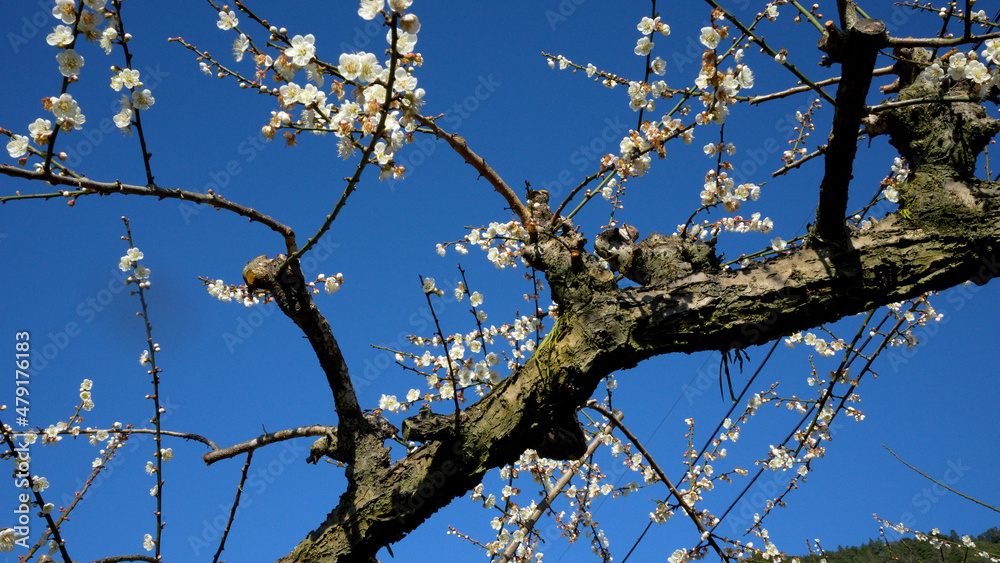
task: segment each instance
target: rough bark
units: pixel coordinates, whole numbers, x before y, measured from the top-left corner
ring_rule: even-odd
[[[473,488],[490,469],[512,462],[527,448],[544,449],[554,439],[562,445],[545,451],[572,458],[582,437],[576,414],[604,376],[658,354],[744,348],[886,304],[971,280],[982,284],[1000,272],[1000,188],[972,177],[971,163],[1000,126],[975,103],[913,105],[884,112],[885,127],[895,145],[916,166],[910,181],[900,188],[907,212],[890,215],[833,246],[816,241],[789,254],[733,271],[720,269],[709,245],[679,246],[675,240],[653,234],[623,254],[622,272],[642,285],[621,288],[597,256],[586,251],[587,240],[568,220],[552,218],[545,192],[531,192],[528,203],[530,238],[524,258],[544,273],[561,314],[549,336],[525,365],[464,411],[457,426],[452,418],[421,413],[403,424],[409,435],[428,439],[422,446],[390,466],[379,438],[361,435],[367,449],[356,449],[356,468],[348,474],[350,485],[336,510],[281,562],[371,562],[380,548],[399,540],[436,511]],[[901,72],[905,96],[918,96],[920,86],[907,86],[916,74]]]

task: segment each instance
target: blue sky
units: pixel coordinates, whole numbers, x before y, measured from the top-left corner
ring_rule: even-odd
[[[93,379],[95,408],[82,425],[108,428],[114,421],[146,426],[152,413],[148,376],[137,361],[146,336],[116,264],[127,248],[120,216],[128,216],[153,284],[147,298],[161,369],[166,429],[199,433],[224,446],[283,428],[336,422],[329,388],[302,334],[272,306],[251,308],[218,302],[205,292],[198,275],[236,283],[247,260],[284,250],[279,236],[229,213],[151,197],[83,197],[71,209],[62,199],[15,201],[0,206],[0,259],[4,265],[1,335],[13,350],[15,331],[30,331],[35,348],[30,388],[31,425],[46,426],[71,415],[82,379]],[[829,548],[863,542],[879,533],[872,513],[919,528],[975,534],[997,523],[996,514],[942,491],[895,461],[881,445],[958,490],[996,505],[995,361],[988,343],[997,328],[995,284],[952,289],[931,300],[945,319],[923,331],[918,348],[888,350],[859,389],[866,421],[839,420],[825,459],[766,526],[780,549],[801,554],[807,539],[818,538]],[[548,68],[542,50],[632,78],[641,78],[643,60],[632,52],[648,2],[617,4],[578,0],[447,5],[417,1],[412,8],[423,23],[416,49],[426,62],[416,75],[426,92],[425,114],[445,113],[441,125],[460,134],[518,191],[526,180],[560,201],[636,123],[624,87],[609,90],[578,74]],[[420,138],[399,156],[409,172],[405,181],[379,182],[371,170],[319,247],[302,264],[307,275],[343,273],[347,280],[339,294],[317,296],[351,367],[363,408],[375,408],[382,392],[399,395],[423,384],[371,344],[405,348],[407,334],[430,335],[429,315],[417,275],[434,276],[443,289],[455,287],[459,258],[473,290],[483,292],[490,323],[508,322],[529,310],[523,269],[498,271],[478,251],[439,258],[434,245],[463,238],[466,228],[510,219],[505,202],[443,143]],[[215,191],[294,227],[301,243],[321,225],[356,165],[338,158],[332,137],[302,136],[294,149],[259,135],[277,102],[200,73],[191,53],[165,38],[180,36],[228,61],[233,34],[220,31],[210,5],[186,1],[161,6],[126,2],[123,15],[135,63],[157,103],[142,116],[156,181],[163,187]],[[281,557],[326,517],[343,489],[342,469],[304,464],[309,438],[259,450],[224,560],[267,561]],[[619,374],[615,404],[670,476],[680,476],[686,417],[696,419],[696,444],[704,441],[729,406],[718,395],[718,352],[656,358]],[[796,110],[807,108],[812,98],[803,95],[760,106],[736,106],[726,124],[726,138],[738,146],[732,161],[741,180],[764,184],[761,198],[740,210],[745,216],[758,210],[776,222],[773,235],[722,235],[719,248],[730,258],[803,233],[815,210],[822,161],[812,161],[795,174],[772,180]],[[142,472],[154,449],[150,437],[136,436],[92,488],[63,529],[74,560],[141,552],[142,535],[154,531],[153,479]],[[210,561],[239,478],[240,458],[204,467],[204,445],[170,441],[177,457],[166,466],[164,557],[176,561]],[[120,51],[107,55],[90,43],[77,48],[87,62],[71,90],[89,120],[85,129],[58,137],[74,168],[96,180],[145,183],[137,139],[99,127],[117,111],[118,94],[108,88],[109,65],[123,63]],[[58,93],[61,77],[45,36],[55,24],[49,2],[24,1],[5,8],[0,68],[18,82],[2,94],[0,126],[25,135],[30,121],[45,116],[38,100]],[[705,172],[715,164],[700,148],[718,139],[718,127],[700,128],[691,147],[673,142],[648,175],[631,184],[618,217],[647,232],[671,232],[696,208]],[[314,33],[319,57],[335,63],[342,51],[382,51],[385,31],[356,17],[356,6],[270,1],[258,13],[293,34]],[[444,548],[452,560],[484,560],[474,546],[446,534],[449,524],[483,541],[491,540],[490,512],[459,498],[392,549],[398,561],[438,560]],[[693,2],[661,12],[673,34],[657,38],[654,52],[668,61],[667,83],[686,87],[698,73],[698,30],[708,21],[708,5]],[[96,448],[67,438],[56,446],[32,446],[32,472],[50,479],[46,500],[65,506],[89,474]],[[659,487],[596,508],[618,561],[645,526]],[[763,25],[765,37],[814,79],[833,75],[818,65],[815,28],[791,24],[791,8],[785,5],[777,22]],[[729,452],[746,467],[789,432],[797,416],[765,407]],[[860,146],[849,208],[866,204],[896,156],[882,137]],[[805,394],[809,349],[779,346],[757,381],[760,388],[778,380],[786,393]],[[692,524],[679,517],[647,534],[632,560],[648,560],[697,541]],[[726,533],[739,535],[787,477],[765,472],[723,524]],[[878,4],[869,10],[898,35],[934,33],[941,20]],[[796,80],[769,58],[747,49],[758,94],[789,88]],[[436,308],[447,334],[472,330],[467,304],[445,298]],[[547,561],[590,560],[587,541],[569,546],[555,534],[544,549]],[[608,219],[609,206],[598,197],[576,219],[591,238]],[[12,484],[0,488],[0,526],[11,525],[17,491]],[[0,193],[41,193],[46,187],[0,176]],[[706,505],[718,511],[733,499],[744,483],[718,487]],[[733,386],[741,386],[770,346],[749,350],[750,361]],[[810,149],[826,138],[831,111],[820,111]],[[747,19],[764,5],[743,0],[726,5]],[[14,375],[0,386],[0,402],[14,407]],[[843,339],[852,336],[860,319],[848,318],[834,327]],[[638,477],[605,460],[605,471],[626,483]],[[817,369],[834,369],[834,360],[818,358]],[[525,482],[524,503],[536,492]],[[486,484],[500,490],[495,474]]]

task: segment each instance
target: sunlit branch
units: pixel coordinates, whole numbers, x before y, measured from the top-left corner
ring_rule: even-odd
[[[314,436],[325,436],[332,432],[336,433],[336,426],[312,425],[263,434],[251,440],[204,454],[202,458],[206,465],[210,465],[218,461],[234,457],[277,442],[295,438]]]
[[[140,428],[115,428],[106,430],[98,429],[88,429],[72,430],[70,429],[59,431],[58,434],[63,435],[73,435],[80,434],[89,435],[96,434],[100,432],[107,432],[110,434],[154,434],[158,431],[154,429]],[[207,438],[196,434],[175,431],[163,430],[159,430],[160,435],[174,437],[202,442],[215,451],[220,449],[216,444]],[[18,432],[17,435],[23,435],[23,432]]]
[[[888,46],[893,47],[932,47],[936,48],[960,45],[968,43],[979,42],[1000,38],[1000,32],[996,32],[987,34],[975,36],[954,38],[916,38],[908,37],[904,38],[896,37],[890,37],[888,40]]]
[[[965,96],[944,96],[933,98],[923,98],[892,101],[884,102],[874,106],[868,106],[867,111],[872,112],[877,112],[900,107],[913,105],[935,103],[969,102],[974,103],[978,103],[982,101],[981,99]]]
[[[758,104],[775,99],[782,98],[795,94],[815,90],[812,86],[803,85],[795,87],[782,91],[750,98],[750,104]],[[832,78],[815,82],[815,85],[821,87],[839,83],[842,77],[834,77]],[[892,73],[894,68],[891,64],[890,66],[880,68],[873,70],[872,76],[880,76]]]
[[[585,454],[577,461],[570,463],[560,478],[537,505],[531,516],[522,522],[521,528],[524,532],[525,542],[528,539],[529,533],[548,507],[562,492],[569,483],[583,462],[592,455],[603,441],[603,435],[599,434],[589,443]],[[499,559],[499,563],[507,563],[514,555],[520,542],[512,540]],[[623,413],[618,413],[617,420],[623,418]]]

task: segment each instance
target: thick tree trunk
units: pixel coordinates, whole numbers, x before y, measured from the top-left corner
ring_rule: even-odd
[[[576,440],[553,448],[553,427],[567,433],[580,432],[575,414],[606,375],[658,354],[744,348],[886,304],[972,280],[983,284],[1000,271],[1000,192],[996,185],[974,180],[970,165],[1000,125],[974,103],[912,105],[881,113],[893,143],[916,167],[901,192],[906,211],[889,216],[833,245],[819,240],[785,255],[733,271],[717,268],[712,260],[685,261],[684,257],[712,253],[705,245],[676,251],[676,241],[652,236],[634,246],[623,273],[646,284],[621,289],[597,257],[585,251],[586,239],[566,220],[552,222],[545,192],[533,192],[527,205],[533,216],[525,258],[545,274],[561,314],[549,337],[528,362],[462,414],[457,426],[425,417],[409,425],[413,432],[433,432],[426,444],[389,467],[379,439],[368,439],[368,449],[356,449],[355,470],[348,473],[351,485],[327,520],[280,562],[372,562],[379,548],[397,541],[440,508],[472,489],[488,470],[512,462],[527,448],[579,456]]]

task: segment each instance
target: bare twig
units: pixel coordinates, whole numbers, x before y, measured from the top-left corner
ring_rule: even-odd
[[[1000,509],[994,507],[962,493],[929,476],[908,463],[901,458],[891,449],[887,446],[883,444],[883,448],[890,452],[894,457],[909,468],[927,479],[951,492],[996,512],[1000,512]]]
[[[953,38],[908,38],[890,37],[888,40],[888,46],[893,47],[936,47],[934,48],[953,46],[975,42],[981,42],[986,40],[1000,38],[1000,32],[993,33],[976,36]]]
[[[237,511],[244,484],[247,478],[249,468],[251,464],[253,454],[253,450],[247,451],[247,457],[242,472],[240,482],[237,489],[232,507],[216,553],[213,559],[213,563],[218,563],[219,558],[224,549],[226,540]]]
[[[72,187],[103,195],[116,193],[130,195],[152,196],[161,199],[179,199],[212,206],[217,209],[224,209],[262,224],[283,236],[290,253],[294,251],[296,247],[294,231],[289,227],[256,210],[228,200],[213,192],[204,194],[177,189],[166,189],[161,187],[124,184],[119,181],[113,182],[100,182],[85,178],[72,178],[31,171],[9,165],[0,165],[0,174]],[[2,196],[0,201],[2,203],[19,196]],[[62,194],[43,194],[35,197],[51,198]]]
[[[817,150],[791,163],[787,164],[771,174],[773,178],[784,174],[791,170],[799,167],[806,162],[825,153],[827,145],[820,145]]]
[[[813,90],[812,86],[802,85],[778,92],[759,96],[755,96],[750,99],[750,104],[758,104],[775,99],[782,98],[795,94]],[[873,70],[872,76],[880,76],[892,73],[894,68],[892,65]],[[816,82],[815,85],[821,87],[839,83],[842,77],[834,77],[832,78]]]

